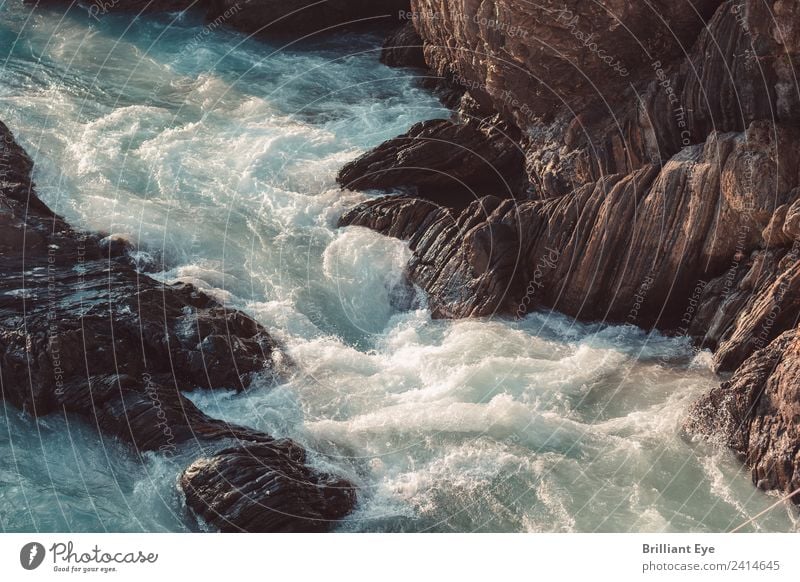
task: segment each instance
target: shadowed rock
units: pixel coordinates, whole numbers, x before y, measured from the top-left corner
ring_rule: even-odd
[[[190,285],[165,285],[135,270],[126,254],[126,245],[111,244],[101,236],[73,230],[37,197],[30,180],[33,163],[0,122],[0,376],[3,400],[38,417],[57,412],[79,416],[102,431],[132,444],[136,451],[159,451],[168,455],[213,455],[228,467],[236,467],[242,459],[219,450],[233,442],[270,448],[272,452],[259,469],[249,466],[245,475],[255,483],[273,478],[276,472],[294,476],[292,481],[281,480],[281,495],[270,502],[270,507],[287,515],[280,522],[256,510],[237,509],[229,520],[262,532],[278,525],[283,530],[319,530],[343,516],[354,504],[354,494],[322,485],[335,479],[319,474],[304,464],[302,448],[288,441],[276,441],[264,433],[211,418],[198,409],[182,392],[199,388],[245,390],[256,381],[265,387],[286,373],[291,365],[281,349],[264,328],[243,313],[229,309]],[[206,507],[199,492],[209,472],[192,475],[193,494],[187,497],[188,505],[203,516]],[[234,495],[246,484],[242,476],[235,482],[216,483],[215,490],[219,495]]]
[[[423,43],[412,22],[408,21],[395,30],[385,39],[380,58],[381,62],[391,67],[409,67],[427,69],[423,49]]]
[[[307,469],[304,450],[293,443],[284,441],[276,443],[251,444],[225,449],[211,457],[197,460],[182,475],[180,483],[186,495],[187,503],[207,522],[223,532],[264,532],[325,531],[350,512],[355,502],[354,490],[347,481],[321,477]],[[302,513],[292,514],[293,509]]]
[[[377,28],[401,22],[403,13],[409,12],[409,0],[105,0],[85,3],[90,17],[99,18],[110,13],[127,13],[132,14],[162,12],[174,12],[192,9],[205,14],[206,20],[215,27],[228,26],[246,33],[278,36],[310,34],[330,28],[336,29],[348,25]],[[73,0],[24,0],[29,4],[45,7],[75,8]]]
[[[349,24],[367,26],[374,28],[393,24],[400,20],[400,13],[409,11],[409,0],[293,0],[207,0],[208,6],[207,19],[211,21],[218,19],[224,19],[225,24],[247,33],[279,34],[309,34],[331,27]]]
[[[523,168],[524,156],[506,124],[493,124],[474,120],[462,125],[448,120],[432,120],[415,124],[407,133],[385,142],[373,150],[344,166],[336,179],[342,187],[355,190],[391,190],[405,187],[413,188],[420,196],[437,200],[450,196],[455,204],[465,206],[475,199],[488,194],[504,197],[522,196]]]

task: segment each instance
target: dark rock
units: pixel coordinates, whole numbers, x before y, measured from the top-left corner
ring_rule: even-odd
[[[338,30],[343,26],[365,27],[373,29],[399,24],[409,10],[409,0],[183,0],[94,0],[86,3],[90,17],[99,18],[108,13],[120,13],[175,12],[193,9],[204,13],[207,21],[215,27],[228,26],[249,34],[260,34],[277,36],[309,34],[330,29]],[[73,0],[24,0],[27,3],[44,7],[73,8]]]
[[[457,205],[465,206],[473,200],[488,194],[509,198],[522,196],[524,179],[523,156],[514,135],[509,134],[508,126],[473,120],[461,125],[447,120],[433,120],[415,124],[407,133],[386,142],[342,168],[337,179],[342,187],[355,190],[390,190],[413,187],[420,196],[438,201],[450,196]]]
[[[746,261],[740,261],[735,258],[730,271],[716,279],[705,289],[699,301],[701,311],[691,329],[692,335],[698,338],[700,344],[716,350],[715,359],[717,369],[721,371],[732,371],[737,369],[753,352],[766,346],[775,338],[786,330],[794,328],[800,320],[800,239],[790,248],[757,251]]]
[[[427,200],[402,196],[388,196],[367,201],[345,213],[339,220],[338,227],[353,226],[360,226],[368,228],[385,235],[404,240],[410,240],[420,233],[424,233],[434,222],[442,220],[454,222],[455,219],[450,209]]]
[[[0,352],[0,369],[3,400],[40,417],[57,411],[81,417],[103,431],[132,444],[137,451],[157,450],[165,454],[214,454],[225,463],[225,452],[215,452],[233,440],[275,449],[262,475],[253,467],[247,478],[268,480],[274,478],[274,466],[302,477],[296,493],[290,493],[291,483],[281,482],[281,494],[270,506],[287,514],[281,522],[263,514],[252,514],[245,525],[261,532],[279,523],[281,529],[306,529],[309,520],[337,520],[352,507],[354,498],[322,484],[332,479],[307,468],[296,444],[284,442],[278,445],[268,435],[211,418],[202,412],[182,392],[198,388],[244,390],[258,377],[265,383],[286,373],[290,364],[282,350],[263,327],[241,312],[231,310],[189,285],[164,285],[134,270],[124,251],[128,246],[97,235],[75,231],[38,199],[30,178],[33,163],[0,122]],[[217,484],[218,494],[236,495],[230,484]],[[202,474],[191,481],[199,488]],[[320,491],[311,491],[317,482]]]
[[[350,512],[355,502],[354,489],[346,481],[320,476],[307,468],[304,450],[288,440],[269,443],[244,445],[222,450],[212,457],[196,460],[182,475],[180,482],[189,506],[208,523],[223,532],[310,532],[325,531]]]
[[[381,62],[391,67],[412,67],[424,69],[427,68],[425,61],[422,41],[415,29],[413,23],[409,21],[402,25],[391,33],[387,38],[383,46],[380,58]]]
[[[175,12],[187,10],[193,8],[204,9],[208,0],[92,0],[85,3],[91,17],[98,18],[106,14],[127,12],[134,13]],[[74,3],[69,0],[23,0],[27,4],[45,7],[67,6],[71,7]]]
[[[463,87],[454,82],[452,78],[448,76],[441,77],[428,69],[427,74],[419,79],[421,86],[426,89],[432,92],[446,108],[453,110],[462,108],[463,99],[468,95]],[[480,118],[485,118],[493,114],[492,109],[487,110],[467,112],[469,117]]]

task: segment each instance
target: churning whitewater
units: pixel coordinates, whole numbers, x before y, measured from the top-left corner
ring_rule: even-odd
[[[245,394],[198,392],[188,396],[208,414],[296,440],[309,449],[314,463],[359,485],[359,508],[339,526],[342,531],[725,531],[765,509],[775,500],[753,487],[748,474],[729,453],[683,440],[678,429],[691,401],[716,383],[707,353],[695,353],[686,338],[668,338],[633,328],[578,324],[556,313],[535,313],[520,321],[432,321],[423,294],[406,283],[402,270],[411,253],[403,243],[360,228],[335,229],[337,218],[365,195],[339,191],[334,178],[341,165],[415,122],[450,114],[416,82],[414,71],[389,69],[379,63],[379,36],[344,34],[282,45],[252,40],[221,27],[211,30],[196,18],[177,14],[130,19],[106,15],[96,22],[79,13],[67,18],[5,2],[0,9],[0,44],[13,48],[0,69],[0,115],[36,161],[35,179],[42,199],[78,227],[123,235],[138,244],[137,260],[164,281],[191,281],[228,305],[251,314],[285,344],[299,371],[289,382],[275,386],[268,378]],[[182,531],[190,528],[175,480],[187,460],[137,453],[80,422],[57,415],[37,420],[5,405],[0,420],[0,525],[3,531]],[[793,509],[777,509],[750,527],[780,531],[798,529]]]

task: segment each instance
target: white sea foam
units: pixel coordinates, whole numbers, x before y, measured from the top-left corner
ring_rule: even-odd
[[[723,530],[768,506],[772,500],[751,486],[749,478],[732,458],[679,437],[680,422],[691,400],[715,384],[707,353],[694,354],[686,340],[649,334],[629,326],[582,325],[562,316],[535,313],[523,321],[432,321],[423,296],[404,277],[408,246],[360,228],[334,229],[337,218],[365,195],[338,190],[333,177],[344,162],[420,120],[449,115],[404,72],[378,64],[379,38],[347,37],[284,51],[221,29],[193,44],[203,23],[188,16],[168,27],[171,17],[141,17],[127,33],[128,18],[108,15],[90,30],[80,18],[61,20],[43,10],[26,22],[29,8],[5,3],[0,10],[0,40],[5,48],[20,39],[0,76],[0,114],[36,159],[36,182],[43,198],[75,224],[125,235],[143,246],[150,262],[164,261],[163,280],[189,280],[231,306],[247,310],[284,342],[299,368],[295,377],[282,386],[255,386],[245,394],[199,392],[190,396],[207,413],[297,440],[310,448],[312,463],[350,478],[360,486],[359,508],[340,526],[344,530],[540,531]],[[143,467],[127,448],[78,423],[54,417],[35,423],[6,407],[0,419],[0,526],[8,530],[171,530],[187,528],[175,480],[186,460],[147,455]],[[758,521],[760,529],[786,531],[797,527],[793,514],[782,511]]]

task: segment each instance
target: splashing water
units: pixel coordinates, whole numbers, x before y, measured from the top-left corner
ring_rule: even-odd
[[[207,413],[298,441],[310,449],[313,462],[360,485],[359,507],[339,528],[349,531],[725,531],[769,506],[772,499],[752,487],[748,474],[729,454],[683,440],[678,428],[690,402],[716,384],[706,353],[694,354],[686,339],[647,334],[634,328],[578,324],[558,314],[534,314],[523,321],[432,321],[421,294],[410,302],[402,270],[411,253],[404,244],[360,228],[335,229],[336,218],[365,195],[339,191],[333,178],[344,162],[421,120],[449,115],[432,96],[416,85],[413,72],[386,68],[378,63],[379,36],[346,34],[282,46],[253,40],[221,28],[211,31],[193,16],[173,14],[135,19],[105,15],[98,24],[79,12],[67,17],[6,3],[0,9],[0,42],[6,59],[0,70],[0,115],[36,161],[35,179],[42,199],[78,226],[126,235],[142,247],[142,259],[163,267],[160,279],[191,281],[231,306],[250,313],[284,342],[301,371],[284,385],[255,387],[245,394],[201,392],[189,395]],[[189,529],[175,479],[188,460],[140,454],[74,420],[56,415],[36,421],[6,406],[0,419],[0,525],[4,531],[179,531]],[[750,529],[784,531],[798,529],[793,509],[777,509],[755,522]]]

